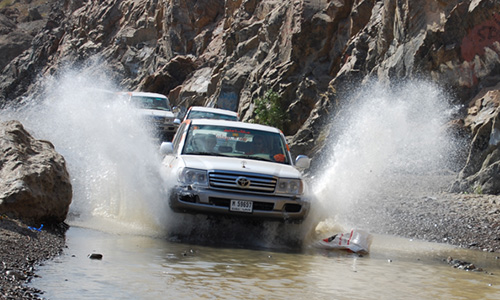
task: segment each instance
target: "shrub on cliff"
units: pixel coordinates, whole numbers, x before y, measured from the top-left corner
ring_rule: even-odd
[[[288,119],[284,108],[283,107],[282,100],[278,93],[271,90],[268,90],[263,97],[256,98],[254,105],[255,105],[254,109],[255,117],[254,122],[257,123],[271,126],[276,127],[282,130],[288,121]]]

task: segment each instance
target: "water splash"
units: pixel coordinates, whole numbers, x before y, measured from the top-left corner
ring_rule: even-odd
[[[95,73],[95,68],[66,71],[62,76],[44,78],[44,93],[32,96],[21,109],[6,109],[2,115],[3,119],[13,118],[20,120],[36,138],[50,140],[65,158],[72,178],[74,195],[70,210],[70,224],[94,228],[109,232],[129,232],[150,235],[162,235],[169,227],[178,226],[190,235],[194,230],[180,217],[174,219],[168,207],[166,193],[158,171],[161,159],[158,154],[158,142],[151,138],[151,128],[144,123],[136,109],[112,96],[119,88],[112,83],[105,72]],[[431,187],[418,178],[428,178],[431,171],[440,172],[449,167],[453,142],[443,129],[443,125],[448,121],[454,110],[448,103],[446,94],[436,86],[426,82],[410,82],[391,89],[377,84],[370,85],[352,96],[350,107],[346,108],[343,115],[332,122],[331,126],[334,133],[326,167],[319,172],[322,176],[315,178],[313,189],[319,202],[303,227],[310,228],[319,222],[324,228],[342,230],[340,225],[349,224],[350,216],[368,201],[372,202],[383,201],[387,195],[427,190]],[[284,232],[279,226],[269,226],[260,230],[270,240]],[[289,234],[300,234],[295,230]]]
[[[32,96],[23,102],[27,104],[19,109],[7,109],[1,116],[5,119],[18,119],[35,138],[49,140],[55,145],[57,151],[65,157],[73,186],[73,198],[68,217],[68,223],[73,226],[97,229],[106,232],[160,236],[187,242],[246,245],[250,247],[268,247],[273,248],[278,244],[288,242],[289,237],[296,239],[296,231],[290,232],[289,228],[298,227],[274,222],[264,223],[214,217],[173,214],[168,206],[168,188],[161,175],[161,158],[158,152],[160,144],[151,137],[152,129],[142,119],[137,109],[113,95],[120,89],[111,82],[106,72],[96,72],[95,65],[87,68],[68,70],[59,76],[43,78],[43,93]]]
[[[121,90],[113,84],[105,72],[96,72],[96,67],[68,70],[60,76],[43,78],[43,93],[26,100],[27,105],[17,109],[7,109],[2,115],[3,119],[18,119],[35,138],[50,140],[55,146],[56,150],[64,156],[72,180],[73,190],[73,198],[68,219],[70,223],[111,231],[131,231],[136,232],[156,230],[162,228],[167,216],[162,185],[159,181],[158,170],[160,163],[158,142],[151,137],[149,125],[145,123],[136,109],[124,101],[115,97],[114,91]]]
[[[314,186],[321,211],[326,212],[317,217],[319,221],[326,218],[334,219],[333,224],[349,223],[352,215],[359,212],[361,206],[368,202],[372,205],[380,204],[392,195],[410,194],[415,195],[421,192],[430,192],[442,187],[437,185],[443,183],[431,179],[434,174],[448,174],[453,164],[450,154],[455,152],[455,141],[448,135],[444,125],[457,110],[449,104],[447,95],[437,86],[429,82],[415,81],[401,84],[395,87],[389,88],[377,83],[371,84],[354,94],[350,100],[351,105],[330,125],[334,135],[328,149],[330,154],[326,159],[326,166]]]

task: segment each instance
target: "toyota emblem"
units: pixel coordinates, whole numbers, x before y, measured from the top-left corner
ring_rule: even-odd
[[[250,180],[245,177],[238,177],[236,180],[236,182],[237,186],[238,186],[242,188],[247,188],[249,187],[251,182],[250,181]]]

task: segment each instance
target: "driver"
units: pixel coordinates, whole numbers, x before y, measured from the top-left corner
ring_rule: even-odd
[[[266,146],[265,141],[263,137],[259,135],[257,135],[253,137],[251,145],[251,149],[245,154],[253,155],[251,154],[269,154],[269,151]]]
[[[215,145],[216,147],[217,141],[216,137],[214,134],[210,134],[205,137],[205,142],[204,147],[206,152],[216,152]]]

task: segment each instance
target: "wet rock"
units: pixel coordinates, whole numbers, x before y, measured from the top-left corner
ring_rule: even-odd
[[[55,151],[54,147],[50,142],[34,139],[24,128],[19,121],[7,121],[0,124],[0,181],[0,213],[16,218],[26,219],[38,224],[63,222],[66,218],[72,198],[72,187],[64,158]],[[43,226],[38,225],[37,229]]]
[[[455,268],[463,270],[468,271],[482,272],[484,270],[481,268],[479,268],[474,265],[474,264],[467,262],[459,260],[453,259],[452,257],[448,257],[446,261],[447,261],[447,263],[451,265]]]
[[[103,256],[102,254],[95,253],[93,253],[88,256],[90,260],[91,259],[100,260],[104,257]]]

